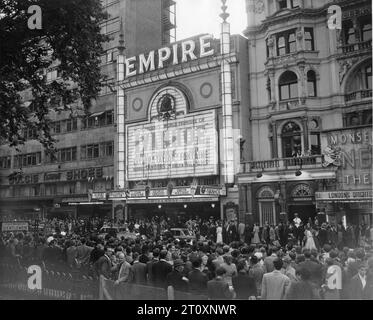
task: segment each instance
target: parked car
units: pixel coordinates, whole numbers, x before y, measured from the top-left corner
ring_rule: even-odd
[[[185,228],[172,228],[165,233],[166,236],[170,236],[174,238],[174,239],[181,240],[189,241],[197,239],[193,231],[191,231]]]
[[[107,235],[121,239],[124,237],[124,239],[135,239],[141,234],[134,232],[130,232],[127,228],[123,227],[113,226],[103,226],[99,231],[99,233],[98,237],[101,238],[105,238]]]

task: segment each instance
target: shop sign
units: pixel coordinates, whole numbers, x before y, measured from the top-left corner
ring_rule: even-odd
[[[29,222],[2,222],[2,230],[3,232],[8,231],[8,232],[17,231],[28,231],[29,224],[27,223]]]
[[[192,194],[192,188],[188,187],[177,187],[172,190],[172,196],[191,196]]]
[[[175,203],[204,202],[218,202],[220,198],[211,197],[197,198],[193,198],[189,197],[187,198],[169,198],[149,199],[129,199],[127,200],[127,204],[152,204],[171,203]]]
[[[103,168],[101,167],[95,167],[97,168],[79,169],[68,171],[66,173],[66,178],[68,181],[79,180],[86,180],[89,178],[102,178],[103,176]]]
[[[201,35],[198,39],[194,38],[175,43],[171,46],[164,47],[157,50],[150,51],[146,56],[142,52],[142,54],[125,59],[125,78],[127,78],[148,72],[164,68],[168,66],[174,66],[183,63],[214,55],[217,50],[214,47],[217,42],[212,43],[213,40],[211,35]]]
[[[113,191],[109,192],[109,199],[125,199],[126,197],[126,191]]]
[[[165,179],[169,177],[208,176],[218,174],[218,143],[216,125],[216,116],[215,111],[209,111],[196,114],[191,114],[167,121],[161,121],[139,125],[127,125],[127,180],[130,181],[153,179]]]
[[[324,158],[324,167],[332,166],[333,165],[338,167],[337,178],[342,190],[348,190],[365,189],[372,185],[372,130],[370,126],[360,128],[344,129],[329,131],[322,134],[322,146]]]
[[[35,184],[39,182],[39,174],[23,175],[20,174],[9,178],[9,184],[13,185],[14,184]]]
[[[167,188],[163,188],[161,189],[151,189],[149,195],[149,197],[167,197],[168,195]]]
[[[64,198],[60,201],[63,203],[68,203],[73,202],[71,203],[87,202],[89,201],[89,198],[87,197],[70,197],[68,198]]]
[[[197,188],[196,195],[214,196],[221,196],[223,193],[223,189],[220,187],[203,186],[199,186],[199,188]]]
[[[91,195],[91,199],[94,200],[106,200],[106,192],[92,192]]]
[[[372,201],[373,197],[373,191],[371,190],[361,190],[355,191],[343,190],[345,191],[316,192],[315,195],[316,200],[323,201],[338,201],[342,200],[346,201],[351,200],[359,200]]]

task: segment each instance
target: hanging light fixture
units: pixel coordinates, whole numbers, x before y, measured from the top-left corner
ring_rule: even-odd
[[[212,208],[215,208],[215,204],[213,202],[211,205]]]
[[[162,207],[163,206],[159,204],[158,207],[158,209],[161,209]]]
[[[184,208],[186,209],[187,208],[187,204],[184,204]]]

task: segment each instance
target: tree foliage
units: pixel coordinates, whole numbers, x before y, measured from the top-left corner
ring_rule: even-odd
[[[22,133],[23,128],[34,128],[38,133],[38,140],[48,149],[53,146],[53,139],[51,135],[48,114],[51,110],[68,110],[78,102],[84,110],[88,110],[92,99],[96,98],[100,89],[100,82],[101,78],[99,65],[102,52],[102,44],[109,39],[100,33],[100,25],[107,17],[102,9],[100,0],[0,0],[0,139],[14,146],[24,143],[25,139]],[[29,7],[34,4],[40,6],[42,13],[42,30],[29,30],[28,21],[32,14],[27,13]],[[46,70],[56,66],[61,77],[61,81],[46,82]],[[32,103],[27,105],[22,97],[25,90],[32,94]]]

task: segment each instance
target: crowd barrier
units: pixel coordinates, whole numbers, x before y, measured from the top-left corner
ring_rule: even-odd
[[[132,283],[125,283],[115,284],[115,282],[100,275],[99,296],[100,300],[168,300],[167,292],[165,288],[153,287],[154,286],[143,285]],[[198,295],[186,292],[176,291],[175,289],[174,294],[174,300],[207,300],[207,296],[202,295]]]
[[[26,264],[18,259],[2,258],[0,261],[0,296],[8,296],[16,299],[39,300],[124,300],[168,300],[167,289],[156,287],[131,283],[125,283],[115,284],[114,280],[107,279],[102,276],[97,280],[77,270],[70,269],[63,265],[55,265],[45,264],[44,262],[30,261]],[[31,275],[27,272],[30,265],[38,265],[41,269],[41,289],[30,289],[28,285],[28,281]],[[174,300],[207,300],[207,296],[191,294],[186,292],[174,291]]]
[[[42,289],[30,289],[28,285],[28,281],[31,274],[28,274],[28,266],[23,265],[19,260],[13,259],[0,259],[0,294],[18,299],[28,299],[32,300],[36,299],[47,300],[94,300],[98,299],[99,287],[97,279],[83,275],[79,272],[58,271],[50,269],[50,266],[46,266],[42,263],[36,265],[40,266],[42,271],[41,276]]]

